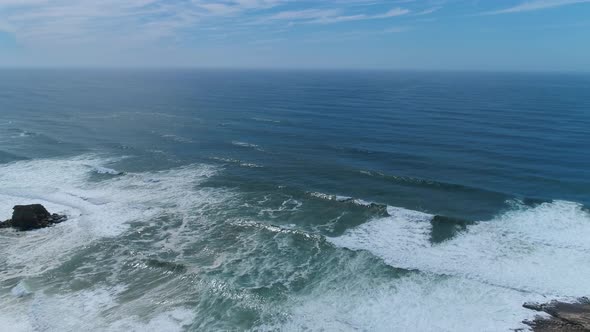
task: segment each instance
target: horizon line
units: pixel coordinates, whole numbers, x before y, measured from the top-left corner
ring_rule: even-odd
[[[106,65],[81,65],[49,66],[31,66],[27,65],[7,66],[0,64],[0,70],[114,70],[147,71],[151,70],[158,71],[188,70],[219,71],[294,71],[311,72],[309,71],[354,72],[364,71],[371,72],[432,72],[497,73],[547,73],[582,74],[590,74],[590,68],[581,70],[553,69],[495,69],[453,68],[444,69],[440,68],[386,68],[364,67],[263,67],[251,66],[253,67],[237,66],[143,66],[128,66]]]

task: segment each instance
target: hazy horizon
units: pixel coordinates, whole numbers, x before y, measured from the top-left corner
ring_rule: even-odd
[[[460,0],[404,0],[398,1],[336,0],[332,1],[282,0],[136,0],[122,2],[111,0],[98,4],[93,1],[49,0],[0,0],[0,68],[176,68],[221,69],[399,70],[576,72],[590,70],[590,46],[587,41],[590,30],[590,0],[503,0],[491,2]]]
[[[230,67],[232,66],[216,67],[182,66],[128,66],[106,65],[84,66],[57,66],[53,65],[39,66],[28,65],[22,66],[4,66],[0,65],[0,70],[4,71],[11,70],[28,70],[51,71],[57,70],[70,71],[168,71],[241,71],[264,72],[366,72],[385,73],[389,72],[410,73],[426,73],[489,74],[578,74],[583,75],[590,74],[590,69],[575,70],[569,69],[540,69],[536,70],[532,69],[525,70],[511,69],[457,69],[451,68],[447,69],[429,68],[382,68],[360,67]]]

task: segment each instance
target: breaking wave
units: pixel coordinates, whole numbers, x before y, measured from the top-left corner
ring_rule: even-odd
[[[207,165],[193,165],[165,171],[138,173],[123,173],[104,166],[114,161],[96,156],[84,156],[70,159],[51,159],[23,161],[0,165],[0,182],[2,189],[0,196],[0,220],[8,219],[14,205],[21,204],[39,203],[45,205],[51,212],[66,214],[69,218],[68,222],[49,228],[26,233],[7,231],[0,236],[1,256],[0,261],[6,264],[0,275],[4,278],[37,274],[52,268],[60,263],[78,247],[99,238],[119,235],[127,229],[130,222],[144,222],[173,210],[183,209],[199,200],[195,186],[216,173],[216,169]],[[93,173],[119,175],[99,181],[88,181]]]

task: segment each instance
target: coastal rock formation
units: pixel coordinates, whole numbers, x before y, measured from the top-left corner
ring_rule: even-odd
[[[590,332],[590,299],[583,297],[576,303],[569,303],[554,301],[545,304],[531,303],[525,303],[522,307],[533,310],[547,313],[552,316],[549,318],[538,317],[533,321],[525,321],[525,323],[532,327],[534,332],[582,332],[580,331]]]
[[[39,204],[34,204],[30,205],[17,205],[13,207],[13,212],[12,219],[6,221],[0,224],[0,228],[7,228],[11,227],[21,231],[27,231],[47,227],[64,221],[68,218],[65,215],[51,214],[47,211],[43,205]]]

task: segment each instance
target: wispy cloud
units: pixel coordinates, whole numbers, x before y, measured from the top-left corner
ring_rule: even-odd
[[[221,65],[282,63],[286,57],[294,64],[300,63],[333,65],[334,59],[342,57],[353,63],[362,62],[373,65],[378,62],[393,64],[391,58],[411,62],[427,59],[426,66],[441,63],[439,53],[449,61],[457,61],[456,67],[463,67],[464,63],[493,62],[490,49],[479,47],[484,41],[503,55],[512,53],[515,48],[536,58],[542,42],[557,46],[559,51],[544,54],[547,65],[556,67],[589,68],[588,44],[584,38],[590,0],[303,0],[0,0],[0,31],[2,39],[0,54],[0,66],[8,64],[71,64],[175,65]],[[518,21],[500,19],[506,15],[545,10],[550,18],[541,21],[534,15],[520,15]],[[521,35],[536,29],[549,29],[546,24],[555,25],[555,34],[536,33],[529,47],[524,47],[529,40]],[[509,56],[496,61],[516,64]],[[486,20],[468,19],[468,17],[490,15]],[[568,38],[559,38],[557,34],[568,34]],[[528,56],[521,64],[528,65]],[[522,34],[512,34],[520,28]],[[481,32],[481,38],[472,38]]]
[[[269,17],[268,20],[280,20],[297,21],[301,23],[314,24],[327,24],[343,22],[378,19],[384,19],[408,14],[411,10],[400,8],[394,8],[386,12],[375,14],[345,14],[342,10],[334,9],[330,9],[318,10],[314,9],[297,11],[288,11],[280,12]]]
[[[409,10],[400,8],[395,8],[385,13],[372,15],[363,14],[351,15],[345,15],[329,17],[322,18],[310,21],[307,23],[315,23],[326,24],[343,22],[352,21],[371,20],[376,19],[384,19],[404,15],[410,12]]]
[[[286,2],[288,0],[242,0],[224,1],[198,0],[192,0],[193,5],[206,10],[208,14],[219,16],[228,15],[234,15],[249,10],[258,10],[271,8]]]
[[[271,15],[268,19],[271,20],[300,20],[319,19],[329,17],[334,17],[340,14],[342,10],[334,9],[307,9],[303,10],[285,11]]]
[[[113,43],[120,39],[125,43],[132,44],[136,41],[144,41],[174,35],[181,30],[196,26],[201,22],[211,19],[237,16],[249,11],[265,10],[282,4],[290,0],[192,0],[180,1],[158,0],[35,0],[0,0],[0,20],[5,31],[9,27],[11,32],[23,43],[43,45],[62,44],[73,40],[77,42],[84,40],[94,43],[102,42],[106,44]]]
[[[423,14],[434,11],[439,8],[424,9],[447,0],[430,0],[426,3],[404,0],[395,2],[388,0],[331,0],[327,1],[295,0],[77,0],[0,0],[0,30],[9,33],[23,48],[35,53],[53,52],[57,54],[98,53],[106,52],[119,53],[141,49],[159,49],[177,46],[195,48],[221,38],[229,44],[231,39],[240,41],[253,40],[255,44],[266,44],[255,40],[278,40],[275,33],[284,29],[292,32],[302,26],[340,24],[347,32],[359,28],[355,25],[346,26],[345,22],[376,21],[364,33],[382,33],[383,26],[389,19],[414,13]],[[388,33],[398,32],[402,28],[392,28]]]
[[[444,7],[441,6],[438,6],[430,8],[414,13],[414,15],[418,16],[431,14],[438,11]]]
[[[22,43],[30,45],[44,45],[48,47],[56,47],[60,44],[85,42],[94,44],[109,45],[119,41],[124,45],[131,45],[135,42],[157,41],[166,38],[170,40],[179,39],[183,32],[203,30],[208,26],[216,26],[225,29],[240,29],[246,26],[273,24],[280,22],[288,22],[291,26],[303,24],[331,24],[356,21],[381,20],[409,14],[412,10],[398,7],[387,10],[387,6],[393,3],[412,3],[416,0],[399,0],[395,2],[384,0],[333,0],[329,1],[285,0],[95,0],[0,0],[0,28],[11,33]],[[434,11],[439,8],[431,8],[416,13],[423,15]]]
[[[569,5],[584,3],[590,3],[590,0],[534,0],[519,4],[515,6],[503,9],[492,11],[482,13],[482,15],[491,15],[504,14],[526,12],[559,7]]]

